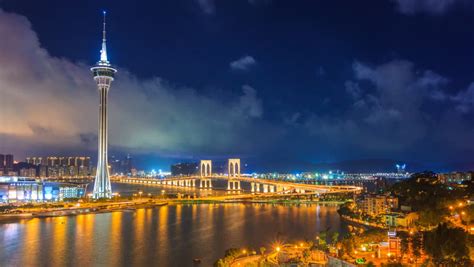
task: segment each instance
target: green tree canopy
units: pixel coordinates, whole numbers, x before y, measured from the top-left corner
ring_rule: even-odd
[[[427,254],[431,256],[435,264],[453,264],[457,266],[463,266],[470,261],[469,256],[469,250],[467,246],[467,234],[462,228],[451,228],[442,222],[437,228],[425,233],[424,247]]]

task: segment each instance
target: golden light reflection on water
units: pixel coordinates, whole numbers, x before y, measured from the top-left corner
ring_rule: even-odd
[[[146,225],[145,215],[146,209],[142,208],[135,211],[134,220],[134,246],[133,248],[134,252],[137,251],[143,251],[145,247],[144,246],[144,241],[143,243],[145,232],[145,223]],[[135,257],[133,262],[133,266],[141,266],[140,264],[143,259],[138,257]]]
[[[181,228],[182,214],[182,209],[183,205],[177,205],[176,208],[176,232],[179,232]]]
[[[109,249],[109,257],[111,266],[117,266],[120,264],[122,253],[123,253],[122,248],[122,228],[123,212],[113,212],[111,215],[111,222],[110,231],[109,235],[111,240],[111,245]]]
[[[24,245],[23,249],[29,253],[29,257],[22,257],[22,266],[33,266],[37,263],[38,259],[39,250],[40,242],[39,238],[40,236],[40,219],[35,218],[27,222],[25,229]]]
[[[63,217],[44,219],[36,219],[16,224],[0,225],[0,240],[7,242],[9,246],[0,243],[0,262],[10,266],[66,266],[70,265],[81,266],[156,266],[192,266],[192,258],[202,258],[202,266],[211,266],[217,257],[221,257],[227,248],[246,246],[257,248],[279,240],[285,241],[312,238],[319,232],[331,226],[331,230],[338,230],[340,223],[335,206],[302,205],[298,206],[258,204],[202,204],[200,205],[176,205],[164,206],[153,209],[140,209],[133,211],[80,215],[73,217]]]
[[[75,233],[75,238],[74,236],[75,243],[74,258],[89,259],[92,257],[92,251],[93,247],[91,243],[93,239],[93,235],[95,218],[95,214],[86,214],[84,215],[80,215],[76,216]]]
[[[168,250],[170,246],[168,235],[168,222],[169,206],[163,206],[159,208],[158,213],[158,225],[159,229],[157,232],[156,230],[157,236],[155,237],[158,242],[158,250],[156,253],[158,254],[158,258],[162,259],[162,263],[163,262],[168,258]]]
[[[52,266],[60,266],[65,265],[65,257],[66,253],[65,252],[66,246],[67,232],[66,230],[68,217],[54,217],[51,223],[53,224],[52,246],[50,246],[50,258]]]

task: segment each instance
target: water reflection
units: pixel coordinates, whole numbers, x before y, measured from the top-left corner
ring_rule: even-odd
[[[279,241],[313,238],[320,231],[330,227],[333,231],[342,229],[336,206],[301,205],[295,206],[252,204],[203,204],[201,205],[179,205],[165,206],[154,209],[82,215],[74,217],[63,217],[26,220],[16,223],[0,224],[0,262],[6,266],[96,266],[100,265],[121,266],[193,266],[192,258],[202,258],[202,266],[211,266],[214,261],[223,255],[225,249],[232,247],[250,246],[256,248]]]
[[[33,219],[29,221],[28,225],[25,229],[24,241],[25,245],[24,244],[24,249],[29,252],[29,257],[25,257],[21,259],[22,261],[21,266],[33,266],[38,260],[39,247],[40,245],[39,239],[40,235],[39,236],[40,228],[40,219]]]

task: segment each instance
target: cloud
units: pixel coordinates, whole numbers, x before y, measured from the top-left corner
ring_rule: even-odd
[[[446,12],[456,4],[464,1],[458,0],[391,0],[396,3],[398,11],[403,14],[409,15],[413,15],[419,13],[423,13],[433,15],[440,15]]]
[[[271,144],[271,140],[280,135],[281,131],[263,120],[263,109],[262,100],[258,98],[256,90],[248,85],[243,86],[241,94],[227,96],[216,94],[209,95],[201,94],[192,88],[172,85],[162,78],[140,79],[124,69],[120,69],[109,93],[109,140],[111,148],[129,152],[187,155],[207,153],[215,155],[244,153],[251,154]],[[98,93],[87,64],[72,62],[66,59],[53,57],[41,46],[27,19],[22,16],[0,11],[0,80],[0,151],[24,152],[29,154],[45,152],[45,148],[52,150],[68,149],[72,151],[95,151],[97,136]],[[268,132],[265,137],[255,136],[253,132]]]
[[[243,85],[242,88],[244,95],[241,96],[240,99],[239,105],[237,107],[240,112],[244,114],[246,114],[250,117],[258,118],[262,117],[263,111],[261,100],[257,98],[257,92],[255,89],[248,85]]]
[[[471,83],[466,90],[458,92],[456,95],[450,97],[451,100],[455,103],[456,103],[456,110],[462,113],[468,113],[473,110],[474,104],[474,83]]]
[[[196,0],[197,2],[197,3],[203,12],[208,15],[212,15],[215,14],[215,4],[214,0]]]
[[[345,89],[351,102],[349,106],[341,106],[339,110],[324,114],[318,114],[314,113],[306,114],[305,118],[298,117],[299,124],[297,128],[308,133],[318,140],[325,140],[320,144],[321,148],[344,155],[351,151],[370,156],[390,155],[392,157],[421,154],[425,157],[445,156],[449,154],[461,151],[474,150],[474,146],[460,141],[459,131],[468,132],[474,132],[472,127],[466,130],[464,125],[470,125],[458,110],[469,111],[474,107],[474,85],[454,96],[450,96],[446,91],[449,82],[447,78],[430,70],[421,70],[416,68],[414,63],[406,60],[395,60],[379,65],[372,65],[359,61],[355,61],[352,66],[354,79],[345,82]],[[456,145],[446,145],[445,140],[457,139]],[[437,154],[427,155],[426,151],[441,153]]]
[[[252,67],[257,64],[256,60],[251,56],[250,56],[247,55],[234,61],[229,64],[231,69],[234,70],[244,71],[248,70]]]

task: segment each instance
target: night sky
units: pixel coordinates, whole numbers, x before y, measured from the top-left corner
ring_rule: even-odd
[[[136,159],[139,167],[167,169],[170,162],[240,157],[258,170],[302,170],[312,163],[367,159],[388,159],[441,166],[462,162],[474,162],[474,3],[468,0],[333,0],[329,1],[291,0],[219,0],[99,1],[95,0],[63,1],[0,0],[0,153],[13,153],[19,159],[29,156],[96,154],[98,95],[89,67],[99,60],[102,10],[107,10],[108,46],[109,59],[119,70],[110,92],[109,137],[109,154],[122,156],[130,152]]]

